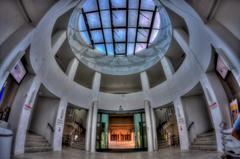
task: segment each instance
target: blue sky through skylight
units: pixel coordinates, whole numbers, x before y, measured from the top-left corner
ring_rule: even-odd
[[[82,37],[85,41],[88,44],[94,49],[96,49],[100,54],[112,56],[123,55],[133,55],[149,46],[157,36],[160,25],[160,17],[157,8],[152,0],[87,0],[85,4],[83,5],[82,12],[79,19],[79,27]]]

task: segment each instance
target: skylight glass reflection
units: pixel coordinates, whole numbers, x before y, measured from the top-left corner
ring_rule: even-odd
[[[114,56],[133,55],[145,49],[152,44],[158,33],[160,26],[160,16],[157,8],[152,0],[87,0],[83,6],[82,11],[79,18],[79,27],[82,37],[89,46],[96,50],[102,55]]]

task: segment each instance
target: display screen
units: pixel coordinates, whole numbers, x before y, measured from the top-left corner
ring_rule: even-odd
[[[223,79],[225,79],[229,70],[225,63],[223,61],[221,57],[219,56],[217,60],[217,64],[216,69]]]
[[[26,70],[21,61],[19,61],[11,71],[11,74],[13,77],[17,82],[19,84],[22,80],[26,74],[27,73]]]

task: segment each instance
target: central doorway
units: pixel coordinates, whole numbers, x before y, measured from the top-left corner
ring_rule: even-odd
[[[124,111],[118,112],[99,110],[98,115],[96,143],[96,147],[97,151],[132,151],[147,150],[147,139],[146,128],[145,115],[144,110],[140,110],[132,112],[128,111],[128,112]]]

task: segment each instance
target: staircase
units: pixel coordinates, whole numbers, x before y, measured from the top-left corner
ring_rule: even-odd
[[[46,139],[42,136],[32,133],[28,133],[26,137],[25,152],[27,153],[42,152],[51,151],[52,149],[50,145]]]
[[[159,134],[158,137],[158,147],[159,149],[163,149],[169,147],[168,142],[164,137],[165,136],[163,136]]]
[[[217,150],[216,141],[215,132],[213,131],[212,131],[198,135],[190,147],[191,150],[198,150],[211,151],[215,151]]]

